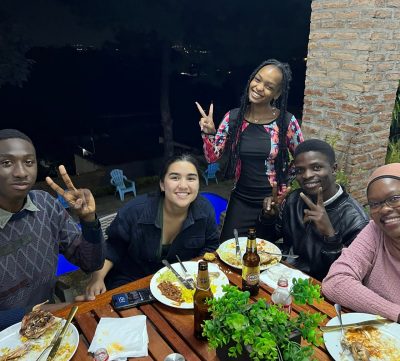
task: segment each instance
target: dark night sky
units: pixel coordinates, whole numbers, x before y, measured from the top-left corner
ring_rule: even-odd
[[[126,38],[113,36],[108,27],[86,27],[76,20],[79,16],[69,12],[62,1],[41,1],[39,7],[36,2],[17,0],[2,0],[0,7],[0,24],[13,24],[13,28],[28,45],[26,57],[33,60],[28,80],[20,87],[7,84],[0,88],[0,116],[2,128],[9,127],[20,129],[32,137],[38,150],[39,157],[57,161],[68,162],[79,145],[91,149],[90,135],[94,139],[97,153],[108,153],[111,158],[123,160],[151,157],[160,154],[161,149],[157,144],[162,132],[160,121],[160,55],[154,50],[158,45],[141,34],[136,35],[130,45],[126,46]],[[238,106],[240,95],[250,72],[264,59],[273,57],[291,64],[293,75],[288,109],[301,118],[304,86],[305,67],[311,6],[311,0],[301,0],[303,5],[299,7],[299,0],[282,0],[267,2],[263,1],[266,10],[265,17],[258,12],[239,25],[257,31],[261,25],[268,36],[264,44],[257,43],[248,59],[241,54],[242,60],[231,63],[226,58],[226,67],[220,60],[213,70],[197,56],[175,52],[173,60],[177,66],[172,77],[170,99],[174,125],[175,140],[200,149],[201,143],[198,127],[199,116],[194,105],[195,100],[207,106],[211,100],[215,105],[215,123],[219,120],[228,109]],[[268,29],[271,14],[281,14],[286,21]],[[293,32],[297,35],[291,40],[300,46],[288,46],[287,40]],[[292,20],[288,16],[288,8],[292,17],[302,19],[294,24],[300,28],[293,29]],[[202,79],[181,74],[181,72],[202,74]],[[127,51],[133,44],[144,51]],[[253,45],[250,37],[245,44],[250,50]],[[186,43],[190,42],[190,34],[185,34]],[[207,27],[215,23],[209,19]],[[235,41],[231,41],[233,47],[238,47]],[[218,71],[223,75],[214,76]]]

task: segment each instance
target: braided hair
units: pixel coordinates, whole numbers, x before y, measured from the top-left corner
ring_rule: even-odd
[[[283,63],[275,59],[268,59],[260,64],[252,73],[249,78],[241,99],[240,107],[235,121],[229,124],[229,128],[228,137],[230,149],[228,162],[225,174],[225,178],[233,178],[235,171],[239,155],[239,149],[241,138],[241,126],[249,103],[249,88],[251,82],[259,71],[259,70],[268,65],[272,65],[281,70],[282,74],[281,93],[277,101],[277,108],[281,111],[276,121],[279,131],[278,153],[275,162],[275,167],[278,186],[286,183],[289,165],[289,158],[287,150],[286,137],[285,120],[290,81],[292,77],[290,68],[287,63]]]

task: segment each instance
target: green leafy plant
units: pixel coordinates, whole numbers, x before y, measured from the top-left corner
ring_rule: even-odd
[[[385,162],[385,164],[395,163],[399,163],[400,161],[400,140],[395,141],[393,140],[388,143],[388,148],[386,157]]]
[[[392,114],[392,120],[390,130],[390,134],[389,141],[386,158],[386,164],[400,162],[400,138],[399,140],[400,132],[400,80],[397,91],[395,102]]]
[[[246,349],[249,353],[250,358],[256,361],[265,360],[303,361],[311,359],[313,352],[312,345],[319,346],[322,341],[321,333],[317,325],[324,320],[325,316],[319,313],[312,313],[301,311],[297,317],[292,317],[275,305],[268,305],[263,298],[254,303],[250,303],[250,295],[248,291],[244,292],[233,286],[228,285],[223,288],[225,293],[221,298],[209,300],[210,310],[213,318],[204,322],[203,335],[207,337],[210,347],[216,349],[229,345],[228,356],[236,358]],[[304,304],[321,300],[319,285],[313,285],[310,280],[293,279],[293,286],[291,290],[294,304]],[[310,345],[302,347],[290,338],[294,334],[299,332]]]

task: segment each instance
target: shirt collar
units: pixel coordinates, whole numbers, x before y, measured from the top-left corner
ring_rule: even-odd
[[[343,189],[340,184],[337,184],[338,188],[337,192],[330,198],[324,202],[324,206],[326,206],[332,203],[343,194]]]
[[[0,208],[0,228],[3,229],[11,218],[15,213],[9,212],[5,210]],[[31,198],[28,193],[26,199],[25,204],[19,212],[25,210],[33,212],[39,211],[39,209],[33,202]]]

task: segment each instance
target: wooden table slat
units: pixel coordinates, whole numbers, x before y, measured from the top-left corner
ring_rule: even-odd
[[[175,351],[183,355],[186,361],[199,361],[200,359],[198,355],[194,351],[186,342],[186,341],[181,338],[161,314],[158,310],[158,304],[154,307],[151,305],[146,305],[141,307],[142,310],[155,326],[157,330],[163,337],[171,346]],[[180,328],[181,322],[176,326]]]
[[[92,342],[97,326],[97,322],[93,314],[89,312],[89,313],[80,314],[76,316],[75,317],[75,321],[78,325],[89,344]]]
[[[89,353],[88,352],[88,347],[84,341],[82,340],[82,336],[81,334],[77,350],[72,359],[72,360],[87,361],[93,361],[93,359]]]

